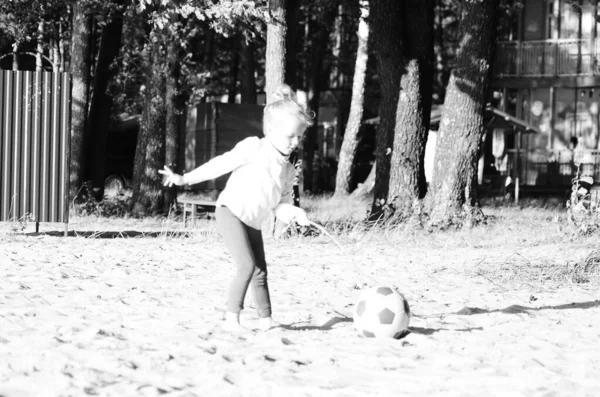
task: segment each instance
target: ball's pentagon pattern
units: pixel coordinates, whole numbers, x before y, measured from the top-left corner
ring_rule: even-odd
[[[362,336],[372,338],[391,338],[398,339],[407,334],[410,317],[410,311],[408,303],[403,295],[393,288],[385,286],[377,286],[364,290],[361,294],[353,311],[354,326]]]
[[[376,292],[379,294],[386,296],[392,294],[393,292],[393,290],[391,288],[387,287],[379,287]]]
[[[366,308],[366,301],[360,301],[357,306],[356,312],[358,315],[362,315],[365,312]]]
[[[395,317],[395,313],[389,309],[387,307],[380,312],[379,311],[378,317],[381,324],[393,324],[394,319]]]

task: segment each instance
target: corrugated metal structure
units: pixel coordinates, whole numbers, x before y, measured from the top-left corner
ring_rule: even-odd
[[[68,222],[68,198],[70,139],[71,79],[69,73],[59,73],[0,70],[0,221],[18,220],[27,215],[32,216],[37,225],[41,222]]]

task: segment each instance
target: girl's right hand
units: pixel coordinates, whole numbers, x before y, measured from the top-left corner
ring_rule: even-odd
[[[158,172],[168,177],[165,179],[164,186],[170,187],[174,185],[178,185],[179,186],[184,185],[184,183],[183,176],[175,173],[168,167],[165,165],[163,170],[159,170]]]

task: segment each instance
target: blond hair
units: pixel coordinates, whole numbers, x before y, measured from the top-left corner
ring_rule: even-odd
[[[312,126],[313,122],[314,114],[306,109],[306,108],[298,102],[297,97],[295,93],[290,86],[284,84],[279,86],[272,95],[271,101],[265,106],[263,113],[263,127],[266,136],[266,125],[271,122],[275,113],[284,112],[291,116],[297,117],[300,121],[304,122],[306,127]]]

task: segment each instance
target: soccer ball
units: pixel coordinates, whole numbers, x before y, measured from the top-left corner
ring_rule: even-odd
[[[365,337],[388,338],[399,339],[407,331],[410,315],[410,311],[408,303],[403,295],[391,287],[385,286],[377,286],[368,289],[362,292],[355,306],[353,316],[355,328]]]

